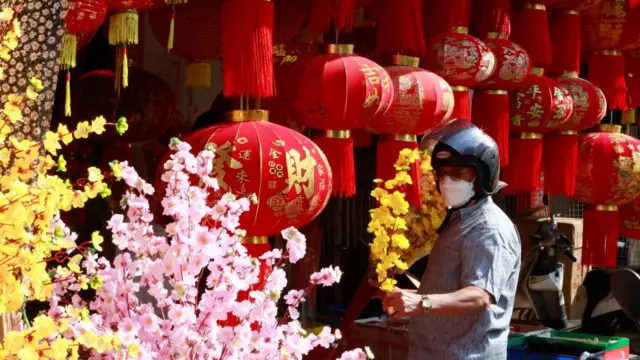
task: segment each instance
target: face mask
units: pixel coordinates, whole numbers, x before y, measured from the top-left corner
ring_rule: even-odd
[[[475,194],[473,182],[469,182],[462,180],[453,178],[445,175],[439,182],[439,186],[440,192],[446,205],[453,208],[463,205],[469,201]]]

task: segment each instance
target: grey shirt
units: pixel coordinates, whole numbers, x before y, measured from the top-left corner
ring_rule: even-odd
[[[410,320],[410,339],[409,360],[437,359],[441,360],[506,359],[509,327],[519,275],[521,258],[521,247],[518,232],[508,216],[488,197],[471,206],[457,211],[452,215],[450,223],[439,236],[430,255],[427,268],[418,291],[421,294],[442,294],[454,292],[468,286],[476,286],[485,290],[493,296],[494,304],[486,311],[479,314],[467,316],[447,316],[431,314],[416,316]]]

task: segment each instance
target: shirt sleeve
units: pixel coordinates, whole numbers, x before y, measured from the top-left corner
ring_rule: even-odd
[[[517,262],[517,258],[505,244],[501,234],[497,229],[483,228],[472,232],[465,237],[462,248],[462,269],[461,273],[462,279],[462,287],[475,286],[485,290],[493,297],[493,302],[496,303],[500,300],[501,292],[500,290],[504,288]]]

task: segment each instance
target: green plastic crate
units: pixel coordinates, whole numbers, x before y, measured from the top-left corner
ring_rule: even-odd
[[[533,335],[527,338],[527,342],[536,342],[553,343],[579,348],[592,353],[601,352],[606,352],[620,349],[625,347],[629,348],[629,338],[617,337],[598,336],[590,334],[556,331],[551,331],[551,332],[544,334]],[[597,340],[600,342],[593,342],[589,340]]]

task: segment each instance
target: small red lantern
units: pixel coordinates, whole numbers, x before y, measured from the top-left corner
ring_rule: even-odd
[[[581,137],[578,154],[578,166],[576,180],[576,187],[573,199],[590,204],[594,208],[585,210],[584,215],[584,229],[583,262],[588,265],[616,267],[617,247],[619,228],[619,214],[616,206],[630,203],[635,200],[640,192],[640,141],[632,137],[619,133],[622,128],[618,125],[600,125],[601,132],[589,133]]]
[[[220,24],[221,0],[190,0],[188,3],[175,7],[176,14],[173,13],[173,7],[165,7],[149,14],[149,22],[155,38],[162,44],[167,44],[170,52],[189,61],[185,71],[186,85],[191,88],[210,88],[212,75],[210,62],[220,56],[221,46]],[[173,21],[173,32],[171,27]]]
[[[370,60],[353,54],[353,45],[328,45],[328,54],[316,56],[309,61],[300,81],[300,88],[295,105],[300,121],[306,126],[327,131],[324,135],[315,137],[314,140],[326,155],[334,173],[333,196],[349,197],[355,195],[355,174],[353,154],[353,140],[350,135],[350,131],[367,126],[373,118],[385,113],[389,108],[393,99],[393,87],[389,75],[381,66]]]
[[[619,206],[620,224],[620,234],[628,238],[639,240],[640,238],[640,196],[632,202],[624,205]]]
[[[229,191],[238,196],[249,196],[256,193],[259,203],[241,216],[240,222],[246,231],[248,237],[262,237],[276,235],[282,230],[290,226],[301,227],[312,221],[325,207],[330,197],[332,184],[332,175],[331,168],[321,150],[310,140],[301,134],[285,127],[264,121],[245,122],[238,121],[212,126],[189,135],[183,140],[192,146],[194,152],[198,152],[209,142],[216,150],[212,176],[216,177],[221,188],[218,197]],[[266,119],[266,111],[255,110],[251,111],[235,111],[231,113],[237,119],[249,117]]]
[[[579,132],[596,126],[605,115],[607,107],[605,97],[601,90],[588,81],[573,75],[567,75],[557,79],[569,92],[573,99],[573,111],[571,116],[568,120],[557,127],[557,131],[544,136],[544,142],[543,159],[545,179],[544,183],[547,195],[556,195],[572,196],[575,189],[575,181],[577,166]]]
[[[496,69],[493,75],[479,86],[474,93],[472,105],[472,121],[495,140],[499,147],[501,167],[509,164],[508,150],[509,130],[509,116],[510,104],[508,91],[521,85],[529,76],[531,68],[531,61],[525,50],[515,43],[499,37],[503,34],[489,33],[490,38],[485,40],[486,44],[496,57]]]
[[[510,193],[535,192],[539,190],[542,159],[542,135],[551,132],[568,120],[572,113],[573,105],[573,98],[565,88],[556,80],[547,77],[536,75],[541,73],[539,69],[534,68],[531,75],[524,85],[512,91],[511,96],[511,130],[515,136],[510,139],[509,147],[510,155],[509,165],[503,168],[503,179],[510,186],[504,190]]]
[[[459,28],[460,33],[447,33],[436,36],[433,41],[425,63],[426,68],[443,77],[452,87],[455,99],[455,108],[451,118],[463,118],[470,119],[470,100],[469,87],[475,86],[488,79],[494,72],[496,68],[496,58],[487,45],[478,39],[466,33],[467,28]]]

